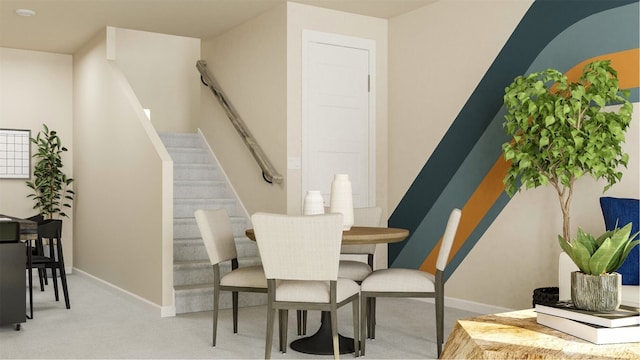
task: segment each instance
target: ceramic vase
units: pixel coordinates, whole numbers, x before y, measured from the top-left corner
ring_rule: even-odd
[[[309,190],[306,195],[304,199],[303,210],[303,215],[311,215],[324,214],[324,203],[323,198],[319,190]]]
[[[618,309],[621,302],[622,281],[619,273],[612,273],[601,275],[590,275],[577,271],[571,272],[571,299],[576,308],[591,311],[612,311]]]
[[[332,183],[330,199],[330,213],[342,213],[344,217],[344,223],[343,230],[350,230],[350,229],[354,222],[353,207],[352,186],[347,174],[336,174]]]

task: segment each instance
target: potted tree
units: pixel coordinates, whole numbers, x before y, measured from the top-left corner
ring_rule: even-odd
[[[606,181],[605,192],[622,178],[622,172],[618,169],[621,164],[626,167],[629,157],[622,149],[621,145],[625,140],[625,134],[630,122],[633,108],[628,99],[629,91],[620,89],[616,71],[612,68],[610,60],[597,60],[586,65],[578,81],[572,82],[558,70],[550,69],[518,77],[505,89],[504,102],[507,112],[503,126],[513,140],[502,145],[504,157],[511,164],[504,179],[507,195],[512,196],[521,189],[530,189],[549,184],[556,190],[563,218],[562,235],[558,237],[571,248],[578,242],[571,240],[570,212],[575,181],[585,175]],[[609,108],[604,107],[615,104],[620,106]]]
[[[33,179],[25,183],[33,192],[26,196],[35,200],[33,208],[45,219],[38,224],[38,240],[33,254],[37,256],[43,256],[48,252],[50,257],[54,258],[54,252],[51,248],[46,252],[42,239],[60,238],[62,231],[62,220],[58,217],[68,217],[64,210],[71,208],[74,192],[69,188],[73,181],[63,171],[62,153],[68,150],[63,146],[61,140],[55,131],[48,128],[46,124],[42,124],[44,129],[37,133],[36,138],[30,138],[31,143],[36,144],[37,150],[32,157],[37,160],[34,168]],[[43,281],[47,282],[43,269],[39,269],[41,288]],[[61,256],[60,251],[57,256]]]
[[[63,146],[55,130],[49,130],[45,123],[43,125],[43,130],[37,133],[36,137],[29,140],[36,145],[38,150],[34,153],[33,158],[37,160],[33,173],[34,179],[26,182],[27,186],[34,192],[26,196],[35,200],[34,208],[46,219],[52,219],[56,216],[69,217],[63,209],[70,209],[73,198],[74,192],[69,188],[74,179],[68,177],[62,170],[63,166],[61,154],[67,151],[67,148]]]

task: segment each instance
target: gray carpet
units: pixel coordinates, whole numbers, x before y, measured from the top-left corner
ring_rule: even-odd
[[[241,308],[239,314],[239,334],[232,334],[231,310],[221,310],[219,322],[217,347],[211,347],[211,312],[190,313],[162,319],[157,308],[82,275],[68,275],[71,310],[65,309],[64,301],[55,302],[52,285],[47,286],[45,292],[35,291],[34,302],[34,319],[22,324],[22,331],[15,331],[13,326],[0,326],[0,359],[191,359],[259,359],[264,357],[266,319],[265,306]],[[434,313],[434,305],[413,299],[391,299],[379,298],[378,305],[376,339],[367,341],[366,359],[427,359],[436,357]],[[288,348],[286,355],[278,352],[276,328],[272,355],[273,359],[328,359],[333,357],[302,354]],[[473,316],[477,314],[451,308],[445,308],[445,340],[456,319]],[[348,305],[339,311],[339,332],[346,336],[352,336],[351,307]],[[312,334],[319,327],[319,312],[309,312],[308,334]],[[290,312],[288,343],[296,339],[295,312]],[[340,356],[346,359],[353,358],[352,353]]]

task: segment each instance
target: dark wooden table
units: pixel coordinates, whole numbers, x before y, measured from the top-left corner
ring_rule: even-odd
[[[32,221],[0,214],[0,221],[5,222],[18,223],[19,229],[19,239],[12,241],[4,241],[0,243],[0,306],[0,324],[15,324],[16,330],[20,330],[20,323],[25,322],[27,318],[32,318],[26,315],[26,303],[24,287],[25,285],[24,275],[25,267],[29,262],[31,252],[25,250],[25,245],[20,242],[26,241],[27,245],[31,240],[37,239],[37,223]]]

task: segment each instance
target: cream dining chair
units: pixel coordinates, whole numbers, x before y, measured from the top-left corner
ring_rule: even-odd
[[[267,330],[265,352],[265,359],[269,359],[271,355],[275,309],[279,310],[280,318],[280,350],[286,353],[287,321],[288,309],[303,310],[318,310],[330,312],[334,358],[339,358],[339,350],[337,320],[337,309],[351,302],[353,309],[354,342],[355,356],[359,354],[359,286],[354,280],[338,278],[338,269],[342,236],[343,218],[342,214],[333,214],[302,216],[291,216],[278,214],[256,213],[252,217],[255,235],[262,260],[268,285],[267,320]]]
[[[238,292],[247,292],[267,293],[267,283],[262,266],[258,265],[253,266],[239,267],[236,248],[231,221],[225,209],[197,209],[194,214],[213,269],[214,280],[213,301],[213,326],[212,345],[216,347],[216,338],[219,307],[220,291],[232,291],[233,318],[233,332],[238,333]],[[220,263],[231,261],[231,271],[221,277]]]
[[[366,256],[366,262],[355,259],[340,259],[338,277],[350,279],[360,283],[368,275],[372,272],[374,265],[374,256],[376,244],[367,244],[365,245],[341,245],[341,254],[349,256],[354,255],[362,257]],[[387,225],[383,223],[382,210],[380,207],[365,207],[361,208],[354,208],[354,222],[353,226],[376,227],[384,227]],[[297,317],[298,335],[306,335],[307,319],[307,311],[297,311]],[[329,213],[329,208],[325,206],[325,213]],[[376,299],[372,297],[372,302]],[[376,304],[372,304],[372,309]]]
[[[450,214],[444,233],[437,259],[435,275],[415,269],[392,268],[373,271],[361,284],[361,332],[363,333],[361,345],[361,354],[365,356],[365,344],[366,340],[364,334],[365,322],[370,322],[371,337],[375,339],[375,314],[373,309],[367,313],[366,308],[368,299],[378,297],[435,298],[436,326],[437,353],[439,358],[442,348],[443,341],[444,307],[444,271],[447,264],[450,251],[458,228],[462,213],[460,209],[454,209]]]

